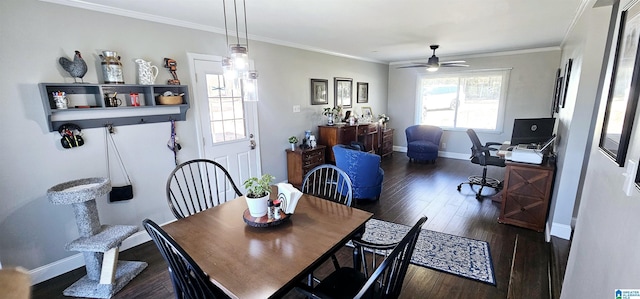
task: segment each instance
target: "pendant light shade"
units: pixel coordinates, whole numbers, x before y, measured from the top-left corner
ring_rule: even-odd
[[[228,56],[223,58],[222,65],[225,76],[235,80],[239,80],[243,90],[243,98],[247,101],[257,101],[256,87],[257,85],[257,71],[250,70],[249,61],[248,32],[247,25],[245,0],[242,0],[241,18],[244,22],[244,36],[245,44],[241,43],[240,35],[239,18],[237,0],[222,0],[223,6],[225,29],[225,36],[229,51]],[[233,20],[235,24],[236,43],[229,43],[229,33],[227,23],[227,1],[233,1]]]

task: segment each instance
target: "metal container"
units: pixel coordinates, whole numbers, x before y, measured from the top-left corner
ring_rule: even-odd
[[[102,66],[104,81],[105,84],[125,84],[122,70],[122,64],[120,61],[120,56],[117,55],[117,52],[113,51],[105,50],[99,55],[102,59],[101,66]]]

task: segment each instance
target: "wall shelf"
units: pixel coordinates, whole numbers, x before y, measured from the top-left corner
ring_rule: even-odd
[[[46,117],[49,131],[57,131],[58,127],[65,123],[73,123],[84,129],[102,127],[109,125],[117,126],[186,120],[186,111],[190,108],[188,85],[144,85],[122,84],[92,84],[40,83],[39,87]],[[162,105],[156,102],[156,97],[169,90],[175,94],[184,94],[182,98],[182,104],[172,105]],[[53,99],[53,92],[65,92],[69,103],[67,109],[57,109]],[[111,95],[115,93],[122,103],[119,107],[107,107],[104,100],[105,94]],[[138,93],[141,106],[132,106],[129,93]]]

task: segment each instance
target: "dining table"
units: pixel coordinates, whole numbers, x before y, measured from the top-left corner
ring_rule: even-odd
[[[365,224],[373,215],[372,213],[306,194],[300,197],[294,212],[274,226],[256,227],[248,224],[243,216],[248,207],[244,196],[239,197],[185,218],[167,224],[162,227],[193,259],[210,278],[211,282],[232,298],[279,298],[291,290],[296,284],[301,282],[316,268],[347,243],[355,234],[363,229]]]

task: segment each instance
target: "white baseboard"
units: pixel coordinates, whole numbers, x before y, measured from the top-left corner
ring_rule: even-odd
[[[84,258],[82,253],[78,253],[73,255],[53,262],[31,270],[29,271],[31,276],[32,285],[34,285],[52,278],[63,274],[85,265]],[[147,232],[143,229],[142,229],[123,241],[120,247],[120,251],[126,250],[151,240]],[[175,221],[176,220],[172,220],[161,225],[161,226]]]
[[[552,223],[551,226],[550,234],[551,236],[555,236],[566,240],[570,240],[572,231],[572,229],[571,225],[562,224],[558,223]]]

